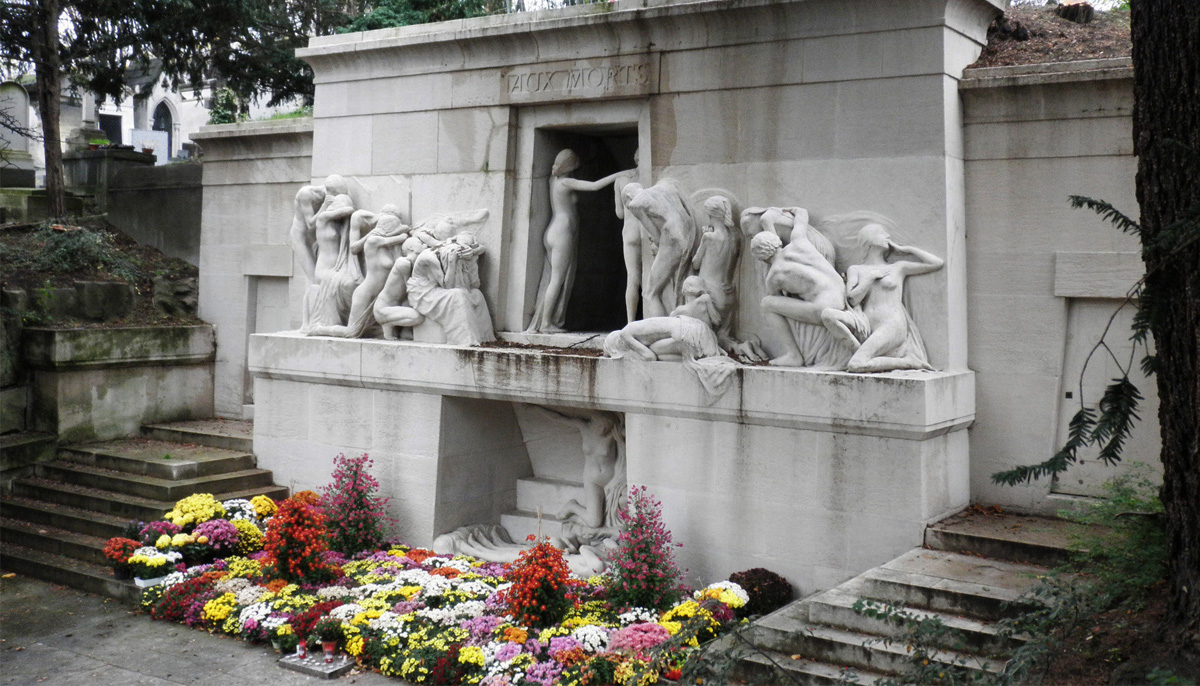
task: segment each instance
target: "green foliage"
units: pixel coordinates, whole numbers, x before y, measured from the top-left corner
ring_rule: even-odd
[[[293,110],[284,112],[276,112],[265,119],[268,120],[279,120],[299,118],[312,117],[312,106],[302,106]]]
[[[507,4],[502,0],[376,0],[361,14],[340,30],[342,32],[362,31],[484,16],[507,11]]]
[[[897,636],[874,639],[886,645],[897,643],[906,646],[908,653],[908,668],[896,679],[889,678],[877,683],[881,686],[897,686],[901,684],[943,684],[948,685],[993,683],[992,675],[971,668],[966,658],[949,652],[948,648],[961,651],[966,648],[962,634],[935,617],[917,615],[908,609],[873,600],[860,598],[853,606],[854,611],[864,616],[889,622],[903,629]]]
[[[243,109],[235,93],[230,88],[222,88],[214,91],[208,124],[231,124],[245,118]]]
[[[1161,587],[1166,575],[1166,539],[1161,516],[1163,509],[1144,465],[1135,465],[1134,471],[1104,484],[1104,497],[1095,500],[1084,511],[1060,513],[1065,517],[1090,526],[1072,541],[1072,564],[1054,571],[1030,591],[1026,598],[1033,608],[1003,623],[1003,632],[1010,636],[1021,635],[1030,637],[1013,654],[1005,670],[1006,683],[1042,682],[1051,659],[1071,640],[1091,626],[1096,615],[1116,607],[1135,609],[1143,605],[1151,592]]]
[[[1163,507],[1146,465],[1138,464],[1132,472],[1114,479],[1104,485],[1104,497],[1097,499],[1081,512],[1062,512],[1062,516],[1091,526],[1073,542],[1075,564],[1094,580],[1092,591],[1102,605],[1124,604],[1139,608],[1144,603],[1150,592],[1166,578],[1167,543],[1163,522]]]
[[[46,227],[38,230],[34,237],[44,248],[29,261],[32,269],[55,273],[64,273],[92,269],[100,269],[115,277],[131,282],[138,281],[142,276],[138,267],[115,247],[111,233],[83,228],[67,231],[57,231]]]

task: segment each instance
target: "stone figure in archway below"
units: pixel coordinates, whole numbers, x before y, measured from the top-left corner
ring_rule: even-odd
[[[617,536],[620,530],[619,510],[623,507],[626,498],[625,451],[624,430],[620,414],[599,411],[586,413],[582,416],[570,415],[533,404],[532,408],[555,421],[570,425],[580,432],[584,460],[583,481],[583,502],[572,498],[556,517],[565,522],[573,521],[583,528],[576,533]]]
[[[381,325],[384,338],[388,340],[399,340],[399,328],[418,326],[424,321],[424,317],[412,307],[406,305],[408,293],[407,281],[412,275],[414,263],[424,248],[422,241],[416,236],[409,236],[401,246],[401,256],[396,258],[386,278],[384,286],[374,302],[373,313],[376,322]]]
[[[808,223],[808,211],[801,208],[752,208],[744,212],[742,218],[743,230],[749,232],[759,229],[751,239],[751,253],[768,267],[763,279],[766,293],[761,302],[767,325],[784,347],[784,353],[770,360],[771,365],[788,366],[838,368],[843,360],[832,360],[829,349],[834,344],[827,332],[802,329],[806,351],[802,349],[792,322],[823,329],[827,326],[821,315],[828,310],[846,310],[846,284],[833,266],[834,250],[830,241]]]
[[[306,334],[355,338],[365,336],[375,323],[374,306],[400,253],[400,245],[409,238],[408,227],[404,222],[396,205],[388,204],[377,215],[362,209],[352,213],[350,221],[350,252],[354,255],[362,255],[365,276],[353,293],[346,325],[312,326]],[[369,229],[366,235],[362,235],[364,229]]]
[[[480,288],[478,260],[484,249],[470,233],[462,233],[448,240],[439,247],[423,250],[416,259],[406,288],[410,306],[424,317],[438,324],[443,330],[447,343],[455,345],[471,345],[496,340],[488,307]]]
[[[688,206],[688,201],[675,183],[669,180],[664,180],[637,193],[626,207],[639,221],[652,245],[653,256],[643,301],[643,313],[648,318],[666,316],[678,303],[683,281],[690,275],[692,258],[699,244],[699,231]]]
[[[314,274],[317,281],[306,290],[303,332],[317,326],[344,325],[349,314],[353,292],[362,279],[359,261],[350,251],[349,220],[355,209],[343,179],[332,174],[326,181],[324,200],[312,219],[315,254]]]
[[[626,496],[625,441],[623,422],[619,414],[600,411],[579,411],[574,415],[534,405],[533,408],[555,421],[566,423],[579,431],[584,458],[582,502],[572,498],[558,515],[561,525],[561,536],[550,537],[551,544],[565,551],[568,564],[575,574],[583,576],[602,572],[605,567],[604,558],[607,552],[615,548],[615,541],[622,529],[619,512],[624,505]],[[513,541],[507,530],[501,526],[469,525],[435,538],[433,549],[440,553],[462,553],[493,562],[513,562],[530,544]]]
[[[901,245],[891,239],[891,221],[865,212],[831,218],[822,223],[840,238],[839,251],[854,254],[846,273],[847,302],[851,309],[830,309],[821,314],[825,325],[854,351],[845,369],[852,372],[879,372],[908,369],[931,369],[923,342],[904,300],[904,285],[908,277],[937,271],[945,264],[942,259],[919,248]],[[857,228],[851,238],[847,234],[850,228]]]
[[[549,194],[551,217],[543,235],[545,254],[541,279],[534,312],[526,332],[533,333],[557,333],[565,331],[566,308],[572,291],[576,268],[579,225],[580,221],[576,204],[576,192],[600,190],[613,183],[622,172],[618,172],[595,181],[585,181],[568,176],[582,164],[576,152],[564,148],[555,158],[549,180]]]

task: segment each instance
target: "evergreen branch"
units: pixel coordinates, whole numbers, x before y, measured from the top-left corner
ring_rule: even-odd
[[[1107,387],[1099,405],[1100,412],[1089,442],[1098,444],[1103,443],[1099,456],[1101,460],[1110,465],[1120,462],[1124,444],[1131,434],[1133,423],[1140,420],[1137,409],[1142,396],[1137,388],[1129,380],[1127,375],[1116,379]]]
[[[1071,195],[1069,199],[1071,206],[1076,209],[1085,207],[1099,214],[1123,232],[1140,237],[1143,230],[1138,223],[1115,208],[1108,202],[1093,199],[1085,196]]]

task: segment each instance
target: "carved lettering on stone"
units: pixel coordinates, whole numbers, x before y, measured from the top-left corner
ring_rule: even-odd
[[[590,60],[586,62],[570,62],[518,67],[500,72],[502,103],[533,102],[638,95],[648,94],[656,90],[657,72],[654,61],[606,61]]]

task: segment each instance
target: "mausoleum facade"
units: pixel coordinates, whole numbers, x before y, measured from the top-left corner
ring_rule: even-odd
[[[974,289],[1039,292],[1037,284],[994,285],[1003,263],[1036,281],[1043,276],[1047,240],[1025,230],[1011,238],[1024,248],[972,250],[974,233],[996,218],[982,185],[1014,152],[967,142],[963,106],[1003,92],[963,89],[963,70],[977,57],[1000,3],[981,0],[620,2],[318,38],[299,54],[316,72],[313,120],[208,128],[198,136],[206,150],[200,315],[218,324],[217,407],[225,415],[253,414],[258,459],[295,489],[324,484],[335,453],[370,452],[403,538],[408,542],[503,558],[531,533],[565,541],[583,570],[602,556],[625,484],[644,485],[660,499],[690,574],[707,581],[753,566],[782,572],[805,593],[829,587],[920,544],[925,524],[993,494],[981,473],[994,446],[974,440],[977,399],[988,398],[990,432],[1024,385],[1058,396],[1064,368],[1024,368],[1016,382],[996,377],[993,396],[977,388],[976,350],[995,377],[1001,322],[976,320]],[[1009,322],[1013,346],[1024,345],[1030,316],[1050,328],[1052,316],[987,292],[979,304]],[[1096,256],[1077,249],[1052,270],[1056,297],[1095,298],[1077,277]],[[1031,511],[1054,507],[1044,487],[1005,496]],[[1009,121],[977,106],[977,131]],[[1097,306],[1067,306],[1086,322],[1099,316]],[[1097,252],[1120,254],[1120,238]],[[1037,428],[1049,449],[1054,428]]]

